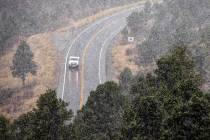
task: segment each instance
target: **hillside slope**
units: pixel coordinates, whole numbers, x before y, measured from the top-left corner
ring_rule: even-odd
[[[95,14],[95,13],[108,8],[134,2],[139,0],[61,0],[63,1],[55,0],[35,0],[37,1],[31,0],[0,0],[0,55],[4,51],[6,47],[11,46],[5,42],[10,38],[15,35],[31,35],[37,33],[48,31],[67,24],[72,21],[78,19]]]

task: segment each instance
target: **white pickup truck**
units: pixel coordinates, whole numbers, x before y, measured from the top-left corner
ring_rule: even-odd
[[[79,60],[80,58],[79,57],[71,56],[69,58],[69,68],[78,68],[79,66]]]

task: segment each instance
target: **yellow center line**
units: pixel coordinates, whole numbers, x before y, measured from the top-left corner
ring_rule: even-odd
[[[82,108],[84,99],[84,70],[85,60],[87,53],[87,52],[90,47],[90,45],[94,40],[97,36],[99,34],[108,28],[111,24],[108,24],[102,28],[95,33],[88,42],[84,49],[82,56],[81,69],[80,74],[81,72],[81,77],[80,82],[81,80],[80,93],[80,109]]]

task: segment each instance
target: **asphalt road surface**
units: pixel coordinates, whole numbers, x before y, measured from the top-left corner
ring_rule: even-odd
[[[120,12],[104,18],[97,21],[91,24],[86,27],[82,31],[78,32],[77,36],[69,43],[67,48],[66,53],[63,71],[65,71],[61,74],[62,78],[60,85],[63,87],[60,88],[58,96],[64,100],[64,101],[69,103],[69,107],[74,113],[82,107],[85,103],[90,93],[90,91],[95,90],[98,84],[103,84],[106,80],[105,65],[106,61],[105,57],[107,47],[112,41],[115,36],[125,27],[126,23],[126,18],[132,11],[136,10],[137,7],[126,10]],[[68,60],[69,56],[80,56],[80,64],[78,69],[69,69],[68,64]],[[138,5],[138,10],[140,8]]]

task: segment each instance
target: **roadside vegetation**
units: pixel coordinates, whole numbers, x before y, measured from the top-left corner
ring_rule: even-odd
[[[1,137],[5,140],[15,139],[20,140],[25,139],[38,140],[36,139],[67,140],[90,140],[94,139],[113,140],[132,140],[141,139],[145,140],[172,139],[208,139],[210,136],[210,95],[204,92],[200,88],[204,81],[202,75],[195,69],[195,65],[189,52],[185,46],[177,46],[168,54],[157,60],[157,69],[152,73],[145,75],[140,75],[132,76],[132,73],[127,69],[121,74],[120,85],[113,82],[108,82],[98,86],[96,90],[91,92],[87,102],[74,118],[72,118],[72,111],[67,109],[67,104],[60,99],[57,99],[55,90],[48,90],[41,96],[37,102],[37,106],[31,111],[21,116],[13,122],[9,122],[6,118],[0,116],[0,125]]]
[[[0,70],[0,78],[1,76],[0,85],[0,112],[12,120],[29,111],[35,106],[36,101],[40,95],[44,93],[48,87],[55,88],[56,86],[57,72],[56,68],[58,60],[57,52],[52,43],[48,37],[43,35],[33,36],[26,40],[15,45],[14,48],[1,57],[0,62],[1,63]]]
[[[153,65],[155,60],[159,58],[170,50],[177,44],[186,45],[191,52],[197,68],[205,78],[208,85],[210,80],[210,64],[210,49],[209,45],[210,35],[210,19],[209,15],[210,11],[210,2],[205,0],[200,0],[199,2],[196,0],[163,0],[163,2],[159,4],[154,4],[150,2],[146,2],[144,9],[140,12],[135,12],[130,15],[127,20],[127,24],[126,28],[122,32],[126,41],[128,36],[132,36],[135,37],[135,44],[138,49],[139,57],[137,61],[136,61],[138,65],[143,66]]]

